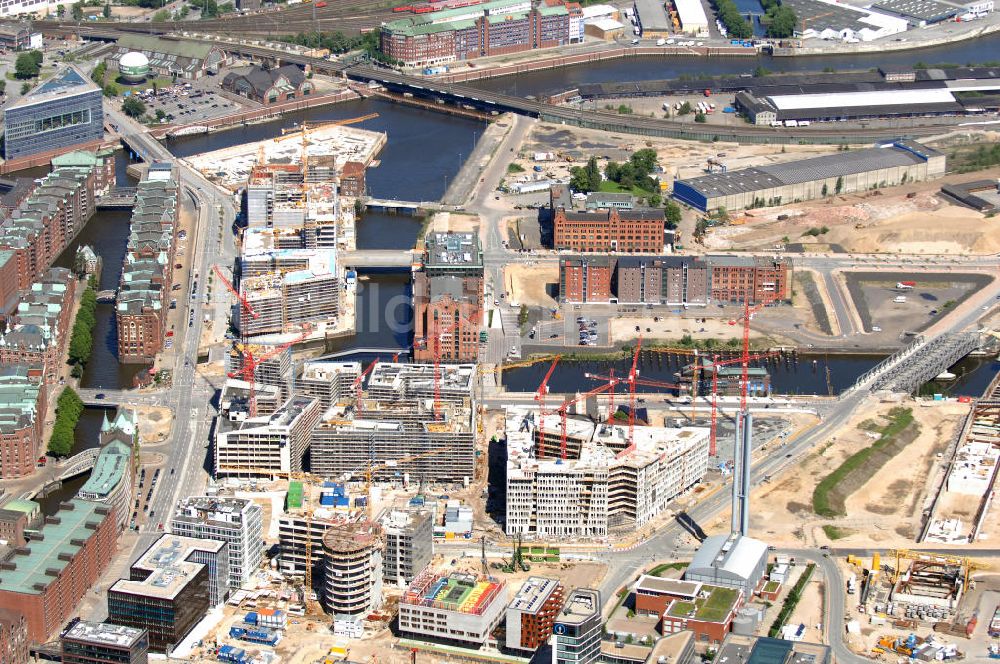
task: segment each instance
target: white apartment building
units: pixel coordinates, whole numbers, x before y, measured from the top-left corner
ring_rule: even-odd
[[[508,411],[507,422],[508,447],[506,533],[531,538],[606,537],[610,526],[630,524],[639,527],[664,511],[672,500],[703,478],[708,466],[709,430],[704,428],[671,428],[640,426],[634,427],[634,448],[628,446],[628,427],[573,418],[567,420],[567,458],[562,460],[552,437],[561,437],[561,423],[558,415],[546,416],[539,424],[535,410],[516,408]]]
[[[324,412],[333,405],[342,400],[349,400],[353,401],[356,397],[355,382],[362,373],[362,366],[360,362],[308,361],[303,363],[301,375],[295,379],[295,393],[313,397],[320,401],[321,408]]]
[[[170,524],[170,532],[185,537],[223,541],[228,544],[228,586],[235,589],[248,585],[260,567],[263,555],[262,516],[262,507],[249,499],[207,496],[187,498],[179,502]]]

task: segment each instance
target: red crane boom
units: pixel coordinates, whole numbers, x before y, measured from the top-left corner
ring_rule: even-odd
[[[545,397],[548,392],[548,383],[561,357],[559,354],[553,360],[548,370],[535,393],[534,399],[539,405],[539,432],[540,440],[544,440],[544,425],[545,403]],[[539,450],[543,449],[540,446]]]

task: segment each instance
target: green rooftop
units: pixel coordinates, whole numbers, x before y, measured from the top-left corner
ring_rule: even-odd
[[[302,507],[303,493],[303,484],[299,481],[293,481],[289,483],[289,487],[287,495],[287,508],[292,509],[297,509]]]
[[[709,591],[708,598],[698,597],[693,602],[683,601],[674,601],[668,608],[666,615],[673,618],[683,618],[707,622],[722,622],[733,608],[739,597],[740,592],[736,589],[710,586],[702,586],[702,592]]]
[[[33,514],[40,510],[40,504],[34,501],[19,499],[14,499],[1,506],[4,509],[29,514]]]
[[[156,59],[168,59],[161,56],[176,56],[203,60],[207,58],[212,49],[217,47],[210,43],[173,39],[166,39],[149,35],[127,34],[119,38],[117,42],[118,47],[134,51],[149,53],[160,57]]]
[[[65,154],[56,156],[51,159],[53,169],[65,167],[80,167],[91,168],[103,162],[103,158],[98,156],[96,152],[82,151],[73,151]]]
[[[507,15],[503,12],[508,8],[523,4],[523,0],[496,0],[469,7],[464,7],[411,16],[385,24],[385,31],[406,36],[414,36],[465,29],[473,27],[477,18],[485,14],[489,16],[490,23],[502,22],[509,17],[524,18],[527,13],[522,9]],[[541,16],[548,16],[566,14],[568,9],[563,5],[552,7],[543,4],[538,7]],[[469,15],[475,13],[475,18]]]
[[[106,505],[79,499],[70,500],[71,509],[60,509],[53,518],[59,523],[46,522],[39,530],[43,539],[29,541],[22,550],[27,554],[16,553],[6,564],[13,565],[13,569],[0,569],[0,587],[7,591],[26,594],[40,594],[67,566],[93,532],[92,528],[109,518],[110,512]],[[98,510],[106,512],[101,515]]]
[[[111,442],[101,450],[95,461],[93,470],[89,478],[79,490],[78,494],[83,498],[94,500],[100,500],[105,498],[113,492],[129,469],[132,452],[131,447],[118,440]]]

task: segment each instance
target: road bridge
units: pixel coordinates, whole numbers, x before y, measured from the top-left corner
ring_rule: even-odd
[[[137,193],[137,187],[115,187],[106,194],[98,198],[96,202],[98,209],[127,209],[134,206]]]
[[[97,302],[102,303],[112,303],[115,301],[117,293],[117,289],[109,289],[98,291],[96,296]]]
[[[410,356],[410,349],[406,348],[353,348],[355,349],[346,350],[324,355],[318,358],[317,361],[331,360],[354,356],[355,355],[366,355],[387,356],[392,357],[396,355],[402,358]]]
[[[441,208],[440,202],[430,202],[426,201],[422,202],[396,200],[392,199],[383,199],[369,198],[365,200],[365,207],[374,211],[402,213],[413,215],[417,215],[422,211],[434,211]]]
[[[910,393],[952,366],[976,348],[979,344],[979,335],[975,332],[956,332],[943,334],[928,340],[922,337],[902,351],[884,361],[859,379],[857,384],[869,388],[872,392],[881,391]]]
[[[397,270],[402,269],[409,270],[420,266],[420,257],[408,251],[396,250],[377,250],[367,249],[365,250],[344,251],[339,253],[338,259],[343,265],[353,268],[367,268],[371,269],[384,268]]]

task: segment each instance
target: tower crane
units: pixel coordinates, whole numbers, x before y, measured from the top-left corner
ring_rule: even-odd
[[[698,375],[700,367],[699,362],[700,352],[698,348],[691,349],[685,348],[662,347],[656,348],[646,349],[652,352],[692,356],[694,359],[692,365],[694,369],[691,392],[691,419],[694,419],[696,412],[696,405],[698,394]]]
[[[544,440],[544,425],[545,403],[545,398],[548,392],[548,382],[552,375],[561,356],[557,355],[553,360],[551,365],[548,370],[535,393],[534,399],[539,405],[539,432],[540,440]]]
[[[354,381],[353,386],[356,396],[356,412],[358,417],[361,417],[363,410],[363,401],[362,384],[365,377],[372,372],[380,360],[377,358],[370,363],[370,364]],[[394,357],[394,361],[398,355],[397,353]]]
[[[726,360],[720,360],[720,356],[716,354],[712,359],[712,376],[710,432],[710,456],[717,456],[717,443],[718,381],[719,367],[740,363],[744,361],[742,355],[738,357]],[[771,352],[752,354],[747,357],[747,362],[774,357],[779,353]]]
[[[238,371],[229,372],[228,377],[233,378],[238,377],[248,383],[248,407],[249,417],[254,417],[256,413],[256,372],[258,367],[307,337],[313,327],[307,323],[302,326],[302,332],[292,339],[275,347],[269,351],[260,355],[255,355],[251,348],[251,344],[242,341],[235,345],[235,349],[241,356],[241,365]]]
[[[634,448],[635,397],[635,392],[636,380],[638,376],[637,362],[641,351],[642,341],[642,337],[640,334],[633,356],[632,364],[628,375],[629,395],[630,402],[629,411],[628,447],[626,449],[630,449]]]
[[[560,459],[564,461],[567,457],[567,417],[569,407],[575,404],[607,391],[612,388],[612,383],[608,382],[573,398],[565,400],[554,411],[542,411],[540,414],[540,423],[543,421],[544,415],[549,414],[558,414],[560,418]],[[545,442],[544,436],[544,431],[540,424],[539,429],[539,454],[543,453]]]

